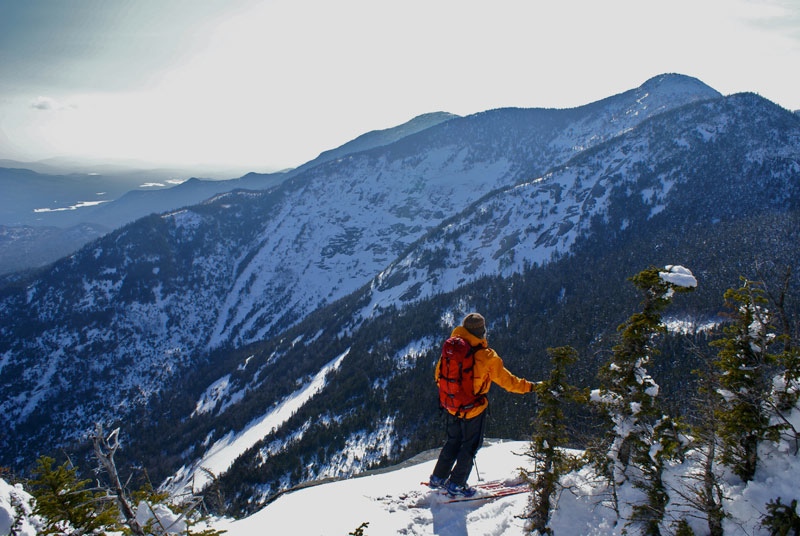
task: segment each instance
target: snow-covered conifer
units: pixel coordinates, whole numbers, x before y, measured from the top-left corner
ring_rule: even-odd
[[[120,530],[119,512],[114,502],[107,497],[104,490],[89,488],[89,479],[79,479],[78,470],[66,462],[54,468],[54,458],[44,456],[38,459],[34,474],[35,478],[30,482],[32,493],[36,500],[35,513],[45,521],[40,534],[98,534]]]
[[[763,440],[778,440],[781,426],[771,423],[771,407],[772,379],[776,371],[777,357],[771,350],[776,340],[772,314],[768,309],[763,287],[760,283],[745,280],[739,289],[729,289],[724,297],[733,322],[725,327],[726,336],[712,343],[719,348],[715,365],[718,369],[720,387],[718,392],[722,399],[717,415],[722,450],[720,460],[745,482],[753,480],[758,464],[758,445]]]
[[[710,360],[706,358],[706,368],[693,371],[700,379],[694,404],[698,412],[696,420],[690,427],[691,445],[699,460],[701,471],[688,472],[682,477],[686,484],[686,490],[680,492],[684,500],[694,509],[700,512],[706,519],[709,536],[723,536],[723,521],[725,517],[723,488],[717,460],[719,424],[717,418],[720,400],[717,394],[719,378],[717,372],[710,364]]]
[[[599,407],[603,416],[610,422],[610,431],[602,445],[592,450],[593,463],[609,481],[616,510],[617,487],[630,480],[633,485],[642,490],[646,498],[644,504],[634,505],[631,522],[640,526],[645,534],[658,534],[668,499],[661,477],[664,461],[674,456],[680,445],[675,423],[670,417],[664,415],[658,402],[659,386],[649,374],[647,366],[658,353],[654,345],[654,337],[666,329],[661,321],[661,313],[670,303],[675,293],[693,290],[697,283],[689,270],[680,266],[669,266],[664,269],[652,267],[641,272],[630,279],[643,295],[642,310],[634,314],[617,329],[621,333],[620,342],[613,349],[612,358],[600,369],[601,388],[592,392],[591,401]]]
[[[563,450],[567,442],[567,429],[564,409],[567,404],[585,402],[587,396],[567,382],[567,367],[578,359],[577,351],[572,347],[548,348],[552,363],[552,367],[549,378],[537,384],[535,390],[539,398],[539,410],[535,419],[534,432],[527,455],[532,459],[534,470],[524,473],[531,487],[531,497],[527,515],[530,530],[542,535],[550,534],[549,521],[553,501],[559,490],[559,483],[561,476],[576,468],[579,462],[577,458]]]

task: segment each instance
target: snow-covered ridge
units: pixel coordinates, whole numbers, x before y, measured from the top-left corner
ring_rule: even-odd
[[[602,218],[607,193],[601,186],[617,182],[613,173],[621,163],[647,161],[634,143],[608,161],[606,175],[591,170],[599,185],[594,191],[578,184],[586,178],[564,166],[572,157],[599,152],[615,139],[631,136],[662,110],[653,104],[665,82],[681,83],[681,77],[667,77],[643,91],[627,93],[570,111],[498,110],[445,121],[378,149],[357,153],[298,172],[279,187],[255,193],[239,192],[222,195],[201,205],[141,219],[59,263],[21,289],[12,289],[0,299],[0,314],[14,321],[0,324],[0,352],[4,369],[27,370],[25,377],[0,380],[0,409],[12,433],[0,439],[0,449],[15,457],[22,455],[13,431],[28,426],[27,416],[42,412],[59,399],[59,410],[51,419],[64,427],[59,434],[24,438],[40,444],[58,436],[65,441],[80,434],[87,421],[116,417],[133,403],[144,403],[213,349],[233,347],[276,337],[322,307],[361,289],[380,273],[393,275],[382,280],[374,301],[381,307],[405,302],[462,284],[483,274],[514,274],[526,263],[544,263],[555,255],[564,255],[586,227],[589,214]],[[428,263],[422,253],[436,253],[453,243],[464,246],[451,267]],[[706,86],[673,99],[663,96],[673,109],[714,96]],[[665,205],[669,176],[646,194],[654,209]],[[37,382],[54,362],[59,364],[59,382],[42,387]],[[482,208],[467,215],[460,212],[482,198]],[[697,143],[689,131],[684,137],[689,148]],[[484,255],[469,254],[473,247],[484,248]],[[82,385],[92,386],[89,394],[75,388]],[[451,224],[444,232],[438,229],[444,220]],[[462,240],[455,235],[472,225]],[[542,181],[520,182],[544,176]],[[434,235],[446,241],[427,240]]]
[[[210,473],[218,476],[228,470],[236,458],[263,439],[274,429],[278,428],[311,398],[324,389],[327,375],[338,368],[343,360],[348,354],[349,349],[327,363],[308,383],[283,400],[279,404],[264,415],[251,422],[245,429],[238,433],[230,432],[213,444],[206,452],[202,458],[198,460],[190,467],[184,466],[170,479],[166,482],[164,487],[176,493],[188,489],[196,493],[203,490],[211,481]],[[221,390],[225,385],[225,377],[214,383]],[[205,407],[202,399],[197,406]]]
[[[609,216],[613,202],[618,213],[623,211],[621,204],[638,197],[640,203],[647,207],[649,221],[665,212],[678,186],[691,186],[700,196],[705,173],[700,173],[706,149],[724,138],[726,143],[736,136],[737,120],[735,106],[738,96],[729,101],[715,101],[652,118],[638,127],[579,155],[543,176],[521,181],[512,187],[498,189],[467,208],[458,219],[429,233],[416,246],[379,273],[371,283],[371,301],[361,313],[367,318],[388,307],[451,291],[482,276],[519,274],[525,266],[542,265],[569,254],[576,241],[588,236],[597,220],[624,231],[633,224],[627,215],[617,222]],[[764,150],[777,159],[787,150],[779,142],[754,149],[742,148],[742,164],[728,180],[746,181],[751,174],[757,176],[758,164],[753,164],[752,150],[765,159]],[[697,135],[697,124],[705,125],[713,135]]]

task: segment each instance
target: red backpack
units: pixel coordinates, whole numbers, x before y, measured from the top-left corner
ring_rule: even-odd
[[[474,354],[481,347],[473,347],[464,339],[460,337],[450,337],[445,342],[442,349],[438,379],[439,397],[441,406],[457,416],[461,417],[470,409],[482,402],[484,396],[474,394]]]

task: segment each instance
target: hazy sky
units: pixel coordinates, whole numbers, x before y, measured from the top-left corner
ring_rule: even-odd
[[[58,156],[130,158],[157,163],[228,165],[260,171],[297,166],[368,131],[393,127],[425,112],[444,111],[464,115],[504,106],[571,108],[637,87],[654,75],[673,72],[694,76],[724,94],[751,90],[791,110],[800,109],[800,0],[401,0],[0,0],[0,157],[30,160]]]

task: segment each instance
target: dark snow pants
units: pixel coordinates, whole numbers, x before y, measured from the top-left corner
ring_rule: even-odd
[[[486,410],[479,415],[470,419],[457,418],[449,414],[446,415],[447,424],[446,425],[447,439],[440,454],[432,475],[446,480],[449,476],[450,481],[457,485],[465,485],[473,466],[475,455],[482,445],[485,428]]]

